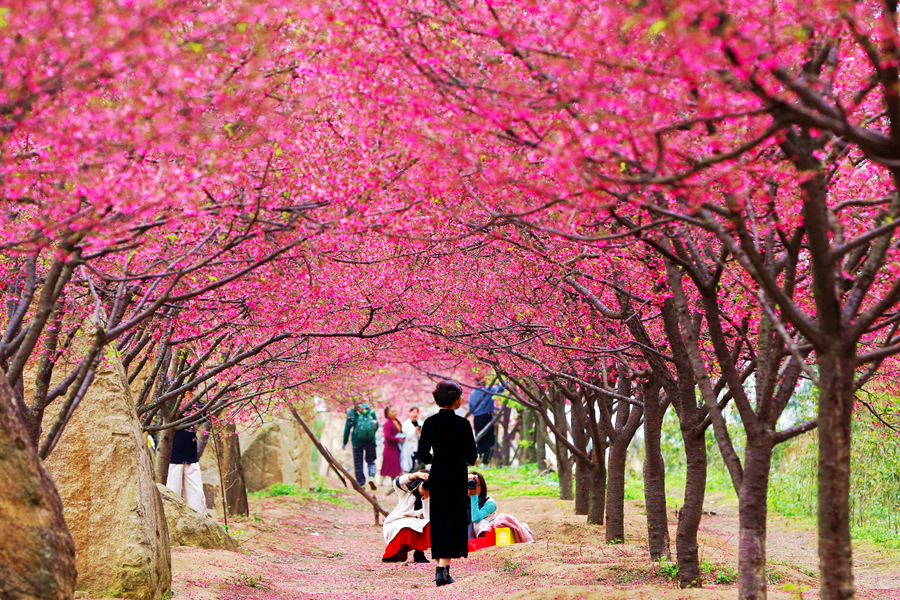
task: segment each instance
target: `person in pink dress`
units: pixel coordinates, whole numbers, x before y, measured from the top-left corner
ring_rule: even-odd
[[[392,406],[385,409],[385,423],[383,427],[384,445],[382,460],[381,473],[382,477],[387,477],[389,482],[403,473],[400,462],[400,448],[404,438],[401,424],[397,418],[398,412],[396,408]]]

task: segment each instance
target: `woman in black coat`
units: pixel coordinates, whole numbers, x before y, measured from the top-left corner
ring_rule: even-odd
[[[441,410],[424,421],[421,432],[418,451],[420,460],[431,465],[428,486],[431,500],[430,519],[432,558],[437,561],[436,578],[437,586],[453,583],[449,570],[451,559],[467,556],[467,537],[469,499],[467,489],[467,465],[474,465],[477,455],[473,432],[469,421],[453,413],[462,403],[462,388],[452,381],[441,381],[432,394]]]

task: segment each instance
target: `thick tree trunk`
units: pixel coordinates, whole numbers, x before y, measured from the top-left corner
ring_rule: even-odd
[[[38,459],[37,452],[15,403],[12,390],[4,377],[0,374],[0,540],[0,597],[18,600],[67,600],[73,597],[76,575],[74,543],[64,521],[62,503],[52,480]]]
[[[645,504],[647,519],[649,552],[652,560],[657,561],[662,558],[671,559],[670,542],[666,501],[665,474],[665,465],[661,451],[661,429],[664,412],[659,405],[658,399],[649,399],[645,401],[644,414],[644,426],[645,458],[643,468]]]
[[[223,490],[228,516],[244,516],[249,515],[249,507],[240,452],[240,447],[235,425],[229,423],[218,433],[217,458],[221,469]]]
[[[605,503],[606,493],[606,480],[605,449],[600,449],[594,448],[593,453],[593,459],[589,475],[589,504],[586,522],[589,524],[600,525],[604,524]]]
[[[818,524],[820,577],[821,585],[820,596],[822,600],[845,600],[854,598],[849,500],[850,488],[850,456],[852,413],[854,394],[853,386],[855,361],[852,355],[839,355],[835,352],[819,356],[820,389],[818,415],[819,439],[818,470]]]
[[[739,492],[739,517],[740,521],[738,554],[739,574],[738,590],[740,600],[765,600],[767,592],[766,583],[766,540],[767,494],[772,453],[773,442],[768,436],[750,436],[748,440],[741,488]]]
[[[679,570],[679,584],[681,588],[694,587],[701,587],[699,552],[697,537],[703,509],[707,471],[707,451],[704,431],[693,431],[682,429],[686,459],[686,482],[684,496],[684,503],[678,515],[678,524],[676,536],[676,553]]]
[[[624,543],[624,494],[627,451],[628,442],[618,441],[612,445],[609,452],[606,497],[606,543],[611,544]]]
[[[568,449],[557,436],[555,443],[555,452],[557,460],[557,467],[559,484],[560,488],[559,495],[561,500],[572,500],[574,496],[573,493],[573,479],[572,464],[569,455]],[[565,410],[566,402],[565,396],[558,393],[553,405],[553,415],[556,428],[560,435],[565,436],[568,431],[568,427]]]

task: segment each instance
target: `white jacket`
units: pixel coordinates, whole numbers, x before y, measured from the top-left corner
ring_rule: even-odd
[[[416,428],[412,423],[411,419],[407,419],[402,423],[401,430],[405,438],[400,450],[400,464],[403,471],[407,472],[412,471],[415,466],[412,459],[413,455],[418,450],[419,438]]]
[[[430,520],[430,499],[422,499],[423,508],[415,510],[415,495],[409,491],[408,487],[410,480],[410,474],[404,474],[394,479],[392,484],[398,495],[398,504],[394,509],[385,519],[383,525],[383,533],[386,544],[390,542],[403,528],[409,528],[421,533]]]

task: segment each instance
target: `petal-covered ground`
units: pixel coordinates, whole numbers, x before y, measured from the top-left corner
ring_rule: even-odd
[[[383,564],[380,560],[384,546],[380,526],[375,525],[371,509],[352,495],[346,495],[352,506],[294,497],[277,497],[251,500],[251,517],[230,524],[231,530],[241,542],[243,553],[173,548],[174,592],[175,600],[287,600],[291,599],[344,600],[356,599],[397,600],[429,598],[468,600],[503,598],[550,600],[705,599],[736,599],[735,516],[724,506],[708,517],[701,532],[702,555],[708,580],[702,590],[679,590],[659,565],[652,562],[644,549],[645,523],[639,502],[628,505],[626,544],[611,546],[604,544],[604,527],[584,525],[584,517],[574,515],[573,503],[545,497],[509,498],[500,500],[500,510],[517,516],[533,528],[537,543],[486,548],[452,564],[453,585],[435,589],[433,565]],[[770,599],[816,599],[815,548],[808,531],[791,530],[784,522],[774,521],[770,545]],[[900,562],[896,553],[876,552],[879,561],[858,573],[861,597],[881,600],[900,599]],[[381,501],[388,507],[394,503],[390,495]],[[870,562],[874,551],[865,550]]]

